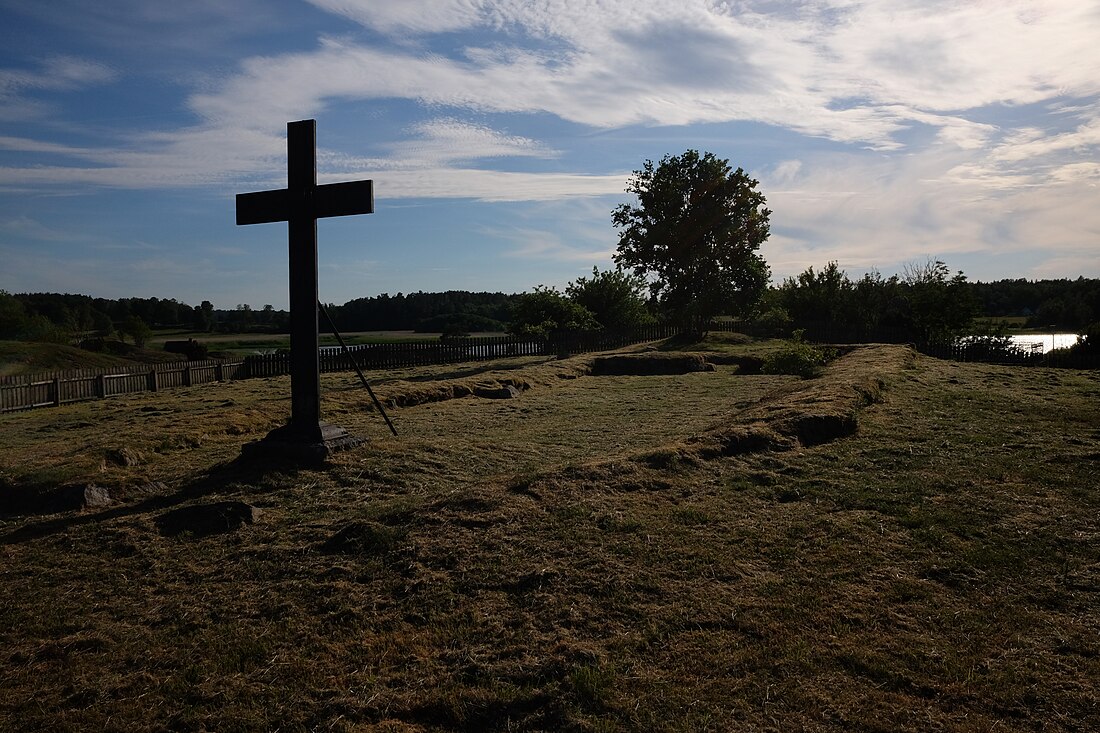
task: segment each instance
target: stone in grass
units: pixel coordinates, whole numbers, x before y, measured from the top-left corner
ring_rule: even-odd
[[[6,486],[0,485],[0,516],[9,515],[31,515],[102,509],[115,503],[107,489],[93,484],[78,483],[65,485],[41,492],[9,490]]]
[[[107,462],[122,467],[128,467],[137,465],[142,462],[144,457],[141,452],[129,447],[123,447],[121,448],[108,450],[105,457]]]
[[[106,489],[93,484],[89,484],[84,488],[82,496],[82,507],[88,509],[95,509],[107,507],[114,502]]]
[[[224,501],[207,504],[195,505],[172,510],[162,515],[155,520],[161,534],[165,536],[175,536],[188,533],[196,537],[203,537],[216,534],[223,534],[235,531],[245,524],[254,524],[262,514],[262,510],[246,503],[235,501]]]
[[[93,484],[75,484],[58,488],[43,497],[42,506],[36,508],[40,510],[60,512],[104,508],[114,503],[107,489]]]
[[[511,384],[505,384],[498,387],[479,386],[475,386],[474,390],[474,394],[479,397],[493,399],[511,399],[517,397],[521,391]]]

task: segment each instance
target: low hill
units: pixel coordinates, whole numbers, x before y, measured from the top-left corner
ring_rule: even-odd
[[[96,352],[62,344],[0,340],[0,377],[74,369],[89,369],[180,360],[180,355],[153,350],[142,349],[115,341],[110,351]]]

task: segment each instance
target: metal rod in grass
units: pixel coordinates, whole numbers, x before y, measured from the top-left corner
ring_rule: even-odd
[[[333,321],[322,303],[318,301],[318,307],[332,332],[336,337],[344,353],[349,359],[359,378],[367,390],[374,405],[378,409],[390,430],[395,437],[398,435],[382,404],[377,398],[365,376],[359,366],[353,354],[345,342]]]

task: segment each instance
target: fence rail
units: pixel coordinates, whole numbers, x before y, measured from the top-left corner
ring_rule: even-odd
[[[0,377],[0,412],[18,411],[127,394],[248,378],[283,376],[290,373],[289,352],[267,355],[253,355],[238,359],[177,362],[98,369],[65,370],[22,376]],[[349,347],[361,369],[374,370],[426,366],[524,356],[556,356],[601,351],[672,336],[679,331],[671,326],[652,326],[625,333],[591,333],[561,334],[548,339],[527,339],[512,337],[474,337],[427,341],[409,341],[362,345]],[[326,348],[318,355],[321,372],[350,371],[353,367],[347,353]]]
[[[0,378],[0,412],[46,407],[137,392],[160,390],[242,378],[247,372],[246,360],[205,360],[199,361],[111,367],[107,370],[83,369],[55,371],[25,376],[11,376]]]

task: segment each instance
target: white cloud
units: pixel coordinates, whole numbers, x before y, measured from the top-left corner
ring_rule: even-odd
[[[400,169],[380,172],[375,175],[376,198],[466,198],[489,202],[547,201],[616,195],[623,191],[628,174],[593,175],[505,172],[475,169],[445,168]],[[320,182],[335,182],[346,179],[343,174],[325,174],[318,177]]]
[[[984,177],[959,175],[962,170],[986,170],[974,162],[977,152],[944,146],[918,154],[886,158],[831,155],[804,161],[799,173],[782,185],[775,174],[762,176],[762,187],[772,211],[773,234],[763,251],[777,276],[790,275],[835,259],[845,268],[891,270],[902,263],[933,255],[950,263],[964,256],[981,255],[985,260],[1008,255],[1033,255],[1043,251],[1059,252],[1063,262],[1078,262],[1077,273],[1097,272],[1097,244],[1100,240],[1100,209],[1094,205],[1096,183],[1100,174],[1096,165],[1080,164],[1043,180],[1043,185],[997,185]],[[974,277],[991,276],[967,271]]]
[[[1045,136],[1042,131],[1030,127],[1017,136],[1012,137],[991,151],[990,160],[997,162],[1014,162],[1045,157],[1055,153],[1070,152],[1078,154],[1084,154],[1100,145],[1100,110],[1097,116],[1071,132]]]
[[[452,163],[502,157],[525,157],[548,158],[557,157],[557,153],[536,140],[520,136],[512,136],[493,130],[486,126],[470,124],[453,118],[442,118],[419,123],[413,126],[414,138],[391,146],[393,162],[401,166],[447,165]]]
[[[67,166],[31,174],[40,183],[70,175],[83,182],[132,180],[135,185],[192,185],[275,168],[284,120],[315,116],[333,102],[400,98],[476,112],[545,113],[596,128],[753,120],[844,143],[857,143],[883,151],[905,149],[900,134],[915,124],[936,128],[940,141],[976,149],[995,136],[996,128],[967,112],[998,102],[1015,104],[1100,93],[1099,16],[1074,2],[1049,2],[1037,11],[1032,3],[939,2],[931,9],[924,3],[816,3],[797,6],[797,12],[766,2],[717,3],[700,0],[655,0],[642,6],[628,1],[528,3],[520,0],[380,3],[363,0],[315,0],[314,5],[405,41],[430,41],[443,31],[465,30],[491,33],[480,45],[440,46],[431,52],[360,45],[348,39],[323,38],[317,50],[246,59],[238,72],[192,96],[188,104],[201,121],[197,126],[139,140],[131,150],[83,151],[39,148],[39,152],[68,153],[115,172]],[[378,166],[446,164],[498,156],[549,157],[554,153],[533,139],[505,134],[450,118],[414,126],[411,140],[391,144],[392,155]],[[40,72],[0,72],[0,88],[60,87],[107,81],[113,73],[101,64],[57,56]],[[1002,160],[1095,142],[1094,128],[1053,139],[1045,130],[1025,147],[1008,139],[998,154]]]
[[[396,82],[407,94],[429,102],[496,111],[547,111],[566,119],[601,128],[643,123],[668,125],[751,119],[845,142],[859,141],[884,150],[899,146],[893,136],[913,121],[942,127],[944,138],[964,146],[979,145],[989,131],[958,113],[998,103],[1028,104],[1062,95],[1085,96],[1100,92],[1100,53],[1095,45],[1100,17],[1088,4],[1064,0],[1036,5],[1022,0],[995,3],[951,2],[813,3],[798,6],[798,12],[782,12],[783,4],[748,2],[736,4],[683,0],[576,2],[529,3],[522,0],[491,2],[376,3],[365,0],[316,0],[315,4],[405,41],[457,29],[495,32],[500,41],[429,57],[400,52],[364,57],[363,50],[345,46],[336,55],[354,65],[377,70],[356,85],[343,76],[337,85],[366,97],[386,95]],[[532,39],[543,43],[527,49],[515,45]]]
[[[512,228],[507,230],[499,229],[487,229],[486,233],[496,239],[513,243],[512,247],[503,254],[508,257],[554,262],[595,264],[609,261],[614,251],[614,247],[592,249],[565,242],[563,233],[541,229]]]
[[[14,69],[0,69],[0,99],[23,90],[65,90],[107,83],[115,79],[117,74],[106,65],[93,61],[67,56],[54,56],[44,60],[36,70]]]
[[[108,83],[118,78],[116,72],[105,64],[69,56],[54,56],[40,61],[35,69],[0,69],[0,122],[23,122],[45,118],[55,107],[32,96],[46,92],[70,91]]]

